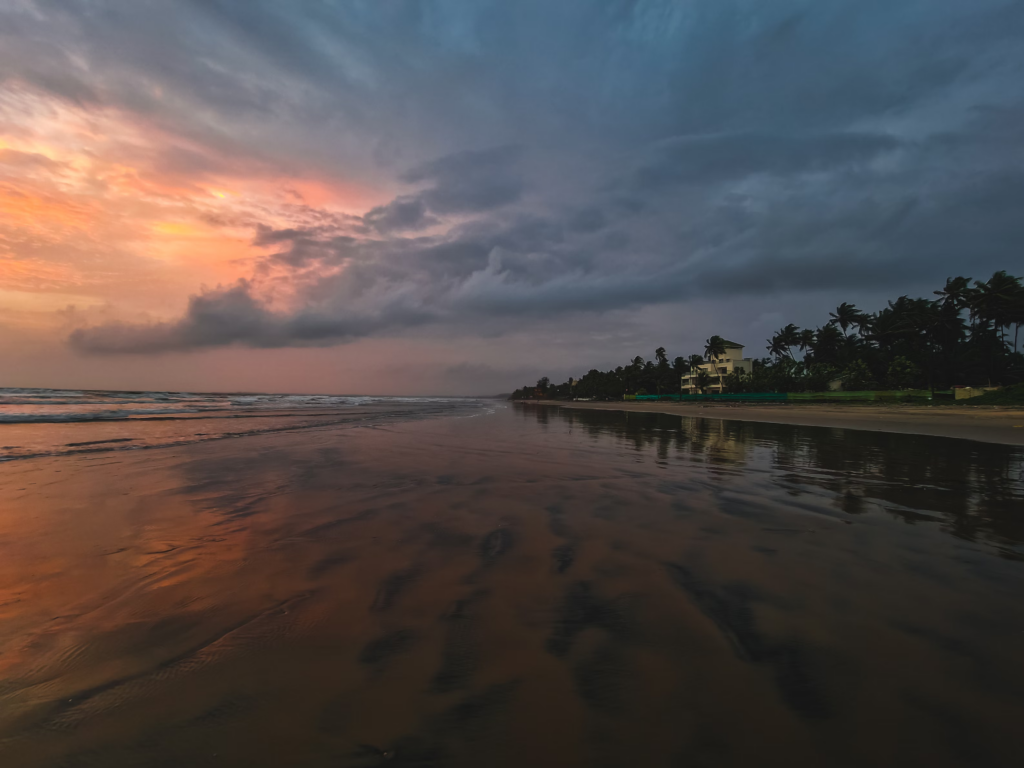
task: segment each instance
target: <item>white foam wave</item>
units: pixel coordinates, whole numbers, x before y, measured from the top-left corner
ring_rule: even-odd
[[[393,397],[358,395],[316,395],[237,393],[198,393],[151,391],[45,390],[25,388],[0,388],[0,424],[59,423],[106,421],[193,414],[211,412],[223,412],[227,417],[270,412],[308,412],[312,409],[339,409],[389,403],[414,404],[453,403],[461,398],[429,397]]]

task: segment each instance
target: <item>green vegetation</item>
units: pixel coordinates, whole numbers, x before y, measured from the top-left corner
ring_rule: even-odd
[[[966,405],[999,405],[1024,406],[1024,383],[1018,383],[963,401],[961,402]]]
[[[852,304],[842,303],[821,328],[801,329],[791,323],[767,340],[768,356],[754,361],[750,375],[739,371],[723,376],[726,393],[827,391],[832,381],[841,380],[844,390],[913,389],[945,390],[957,385],[1014,384],[1024,381],[1024,357],[1018,349],[1019,329],[1024,320],[1024,288],[1020,279],[1000,270],[986,282],[964,277],[949,278],[935,299],[900,297],[875,313],[864,313]],[[677,356],[670,362],[664,346],[656,349],[654,361],[637,356],[626,365],[605,372],[593,369],[579,379],[553,386],[547,377],[512,394],[512,399],[564,399],[573,397],[616,400],[627,394],[678,394],[681,378],[706,360],[721,356],[727,341],[715,335],[706,341],[704,355]],[[996,403],[996,396],[1021,398],[1021,386],[1011,386],[1002,391],[969,400],[971,404]],[[699,377],[697,385],[706,389],[714,375]]]

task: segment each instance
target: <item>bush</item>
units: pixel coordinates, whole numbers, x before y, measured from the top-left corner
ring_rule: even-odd
[[[889,367],[887,377],[887,384],[891,389],[898,390],[902,390],[914,388],[919,382],[921,377],[921,373],[919,368],[905,357],[901,356],[897,356],[892,362]]]
[[[828,391],[830,382],[836,377],[836,370],[830,365],[823,363],[815,363],[810,365],[805,376],[804,384],[807,390],[813,392],[819,392]]]
[[[870,370],[866,364],[861,360],[856,360],[847,367],[842,374],[844,391],[857,391],[872,390],[876,388],[876,385]]]
[[[736,369],[723,377],[724,391],[730,393],[742,393],[750,391],[750,381],[751,377],[746,375],[742,369]]]

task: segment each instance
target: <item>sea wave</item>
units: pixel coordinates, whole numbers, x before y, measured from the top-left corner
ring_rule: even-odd
[[[195,433],[188,435],[166,436],[161,439],[148,442],[146,437],[118,438],[66,443],[60,446],[53,446],[47,449],[32,449],[7,453],[0,452],[0,463],[17,460],[85,454],[106,453],[175,447],[217,440],[230,439],[282,432],[341,426],[351,422],[338,419],[315,422],[302,422],[266,428],[259,428],[228,432],[208,433]],[[0,448],[16,449],[16,446],[0,446]],[[358,422],[351,425],[358,426]]]
[[[314,407],[327,405],[340,407],[392,402],[406,402],[421,403],[453,401],[460,398],[351,395],[296,395],[240,393],[202,393],[149,391],[143,392],[77,390],[36,390],[20,388],[0,388],[0,413],[12,406],[40,406],[44,407],[97,405],[102,406],[157,404],[186,404],[193,407],[250,408],[268,408],[281,409]]]
[[[345,424],[373,426],[383,421],[428,418],[465,414],[480,409],[482,402],[471,398],[313,395],[209,394],[152,392],[49,391],[0,388],[0,462],[27,458],[177,446],[198,442],[274,432],[340,426]]]
[[[202,412],[198,409],[182,409],[117,409],[87,412],[78,412],[0,413],[0,423],[59,423],[133,419],[138,416],[149,417]]]

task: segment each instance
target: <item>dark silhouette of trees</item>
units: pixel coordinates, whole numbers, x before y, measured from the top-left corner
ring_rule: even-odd
[[[705,342],[704,353],[670,358],[664,346],[656,348],[652,361],[636,355],[628,364],[605,372],[593,369],[574,383],[552,386],[545,376],[535,386],[518,389],[513,397],[535,397],[538,389],[547,397],[613,399],[643,391],[674,395],[680,391],[680,379],[710,361],[726,392],[777,392],[816,391],[835,386],[838,379],[845,390],[881,388],[945,390],[955,385],[1010,384],[1024,381],[1024,355],[1019,350],[1019,330],[1024,321],[1024,287],[1021,279],[1000,270],[984,281],[961,276],[947,278],[944,288],[933,292],[934,299],[900,296],[876,312],[866,313],[847,301],[839,305],[822,327],[804,330],[790,323],[768,339],[768,357],[754,361],[752,372],[722,376],[716,362],[725,352],[725,340],[714,335]],[[706,370],[696,383],[704,391],[711,385],[713,377]]]

